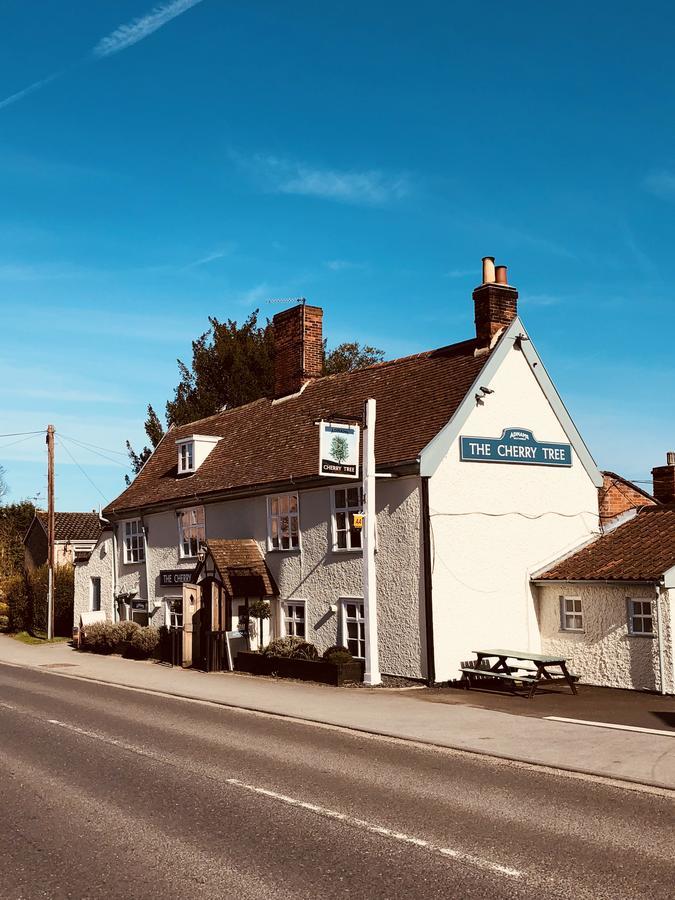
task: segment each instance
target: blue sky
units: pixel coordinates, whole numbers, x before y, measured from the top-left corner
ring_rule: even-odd
[[[207,315],[242,319],[256,306],[271,316],[270,298],[303,296],[322,307],[330,344],[354,338],[382,347],[390,358],[472,336],[472,295],[484,254],[505,263],[521,295],[520,313],[599,465],[642,480],[675,444],[672,251],[675,235],[674,7],[667,3],[345,2],[338,4],[174,0],[152,6],[152,0],[4,0],[0,14],[0,435],[40,429],[53,422],[62,435],[102,447],[107,459],[72,442],[57,446],[57,504],[60,509],[87,509],[114,498],[123,487],[125,438],[141,445],[147,402],[161,410],[177,381],[176,357],[189,359],[191,340],[207,328]],[[0,459],[14,499],[46,493],[43,437],[0,437]]]

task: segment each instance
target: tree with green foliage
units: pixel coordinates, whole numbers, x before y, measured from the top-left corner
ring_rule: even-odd
[[[331,440],[330,454],[338,463],[342,463],[349,457],[349,448],[347,440],[343,437],[336,436]]]
[[[274,350],[273,327],[269,320],[263,325],[258,323],[259,310],[254,310],[240,326],[234,319],[222,322],[214,317],[209,317],[210,328],[192,343],[192,361],[190,367],[177,359],[180,380],[174,391],[174,397],[166,403],[166,427],[179,426],[273,394],[274,388]],[[356,342],[344,343],[328,352],[324,340],[324,374],[331,375],[360,369],[381,361],[385,355],[383,351],[370,346],[363,347]],[[134,473],[138,473],[166,432],[154,408],[150,404],[144,428],[150,444],[137,453],[127,440],[127,448]]]
[[[23,539],[35,514],[35,507],[31,501],[25,500],[17,503],[0,506],[0,578],[12,576],[22,571],[24,560],[24,552]]]

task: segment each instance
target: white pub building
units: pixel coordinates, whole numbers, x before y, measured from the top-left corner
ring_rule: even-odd
[[[365,657],[368,638],[363,572],[362,491],[337,430],[333,461],[345,466],[343,473],[321,471],[318,423],[362,423],[365,401],[375,400],[377,413],[374,443],[376,477],[373,562],[378,588],[369,594],[369,610],[376,620],[380,672],[435,683],[458,678],[460,665],[478,648],[505,647],[540,652],[562,645],[579,677],[599,684],[673,691],[672,623],[674,591],[653,573],[638,584],[618,571],[595,593],[575,588],[573,567],[557,578],[548,571],[579,548],[603,544],[612,534],[598,503],[606,484],[547,372],[517,312],[517,290],[508,284],[506,269],[485,258],[482,283],[474,290],[475,334],[464,341],[345,374],[323,376],[322,309],[302,303],[275,315],[275,395],[169,430],[132,484],[104,510],[105,528],[89,559],[76,565],[75,624],[98,595],[107,619],[132,618],[155,626],[183,624],[183,585],[197,579],[210,581],[217,600],[206,626],[230,630],[250,599],[269,598],[273,612],[263,636],[300,635],[323,649],[335,643],[346,644],[354,657]],[[651,641],[634,640],[626,604],[633,594],[653,612]],[[584,623],[602,622],[599,634],[585,634]],[[639,500],[622,511],[623,519],[635,514]],[[602,617],[593,603],[612,611]],[[584,585],[595,578],[585,570]],[[626,638],[617,645],[617,628]]]

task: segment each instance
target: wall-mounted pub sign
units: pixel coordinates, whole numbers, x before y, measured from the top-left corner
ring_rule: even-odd
[[[320,460],[319,471],[320,475],[355,479],[359,477],[359,451],[360,427],[356,425],[335,423],[320,421]]]
[[[505,428],[500,438],[492,438],[469,436],[460,436],[460,460],[467,461],[570,467],[572,463],[571,445],[566,443],[542,442],[538,441],[530,430],[522,428]]]
[[[183,570],[159,570],[160,586],[165,587],[187,584],[191,582],[193,574],[194,573],[190,570],[181,569]]]

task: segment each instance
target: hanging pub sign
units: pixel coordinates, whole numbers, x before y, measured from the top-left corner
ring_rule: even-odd
[[[359,477],[359,447],[360,429],[358,425],[335,423],[320,421],[320,460],[319,471],[320,475],[355,479]]]
[[[163,587],[181,585],[191,583],[194,571],[182,569],[182,570],[159,570],[160,585]]]
[[[500,438],[492,438],[465,436],[460,436],[460,460],[468,461],[570,467],[572,463],[571,445],[566,443],[539,442],[530,430],[522,428],[505,428]]]

